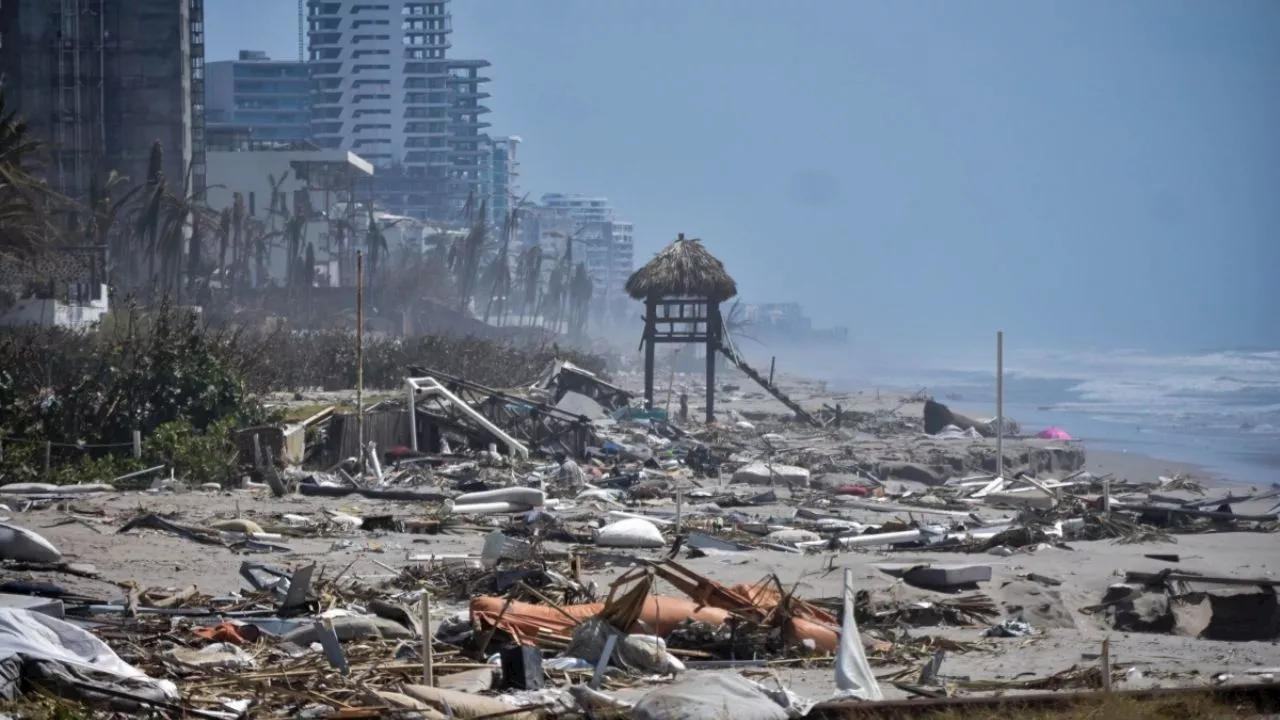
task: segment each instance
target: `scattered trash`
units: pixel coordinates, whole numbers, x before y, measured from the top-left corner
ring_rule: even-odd
[[[174,478],[154,467],[127,493],[110,483],[63,486],[31,482],[0,487],[14,524],[0,523],[0,637],[22,678],[99,707],[206,718],[539,717],[626,714],[639,718],[797,718],[816,706],[778,680],[793,669],[824,680],[824,698],[873,703],[894,692],[938,698],[967,694],[1102,687],[1103,678],[1134,682],[1159,676],[1149,667],[1072,667],[1041,676],[969,678],[952,674],[964,654],[1032,647],[1088,616],[1105,628],[1232,641],[1280,638],[1274,581],[1263,570],[1246,577],[1196,572],[1197,549],[1126,554],[1136,563],[1093,607],[1072,607],[1073,569],[1040,558],[1064,558],[1082,543],[1171,543],[1188,534],[1277,530],[1275,513],[1232,510],[1271,493],[1213,496],[1191,478],[1176,475],[1143,484],[1082,471],[1084,450],[1058,427],[1021,439],[1006,421],[1006,474],[993,475],[995,422],[969,418],[921,395],[908,398],[924,415],[856,409],[847,398],[797,413],[798,399],[767,382],[758,397],[792,412],[771,414],[745,402],[756,386],[740,384],[716,422],[700,424],[637,404],[631,392],[571,364],[557,361],[524,387],[493,388],[419,367],[396,395],[375,400],[361,442],[351,439],[322,464],[309,446],[345,422],[331,398],[292,429],[256,428],[239,438],[247,480],[231,489]],[[81,562],[87,533],[98,541],[175,548],[177,579],[150,587],[113,574],[129,566],[113,554],[105,572]],[[209,566],[230,567],[229,586],[209,595]],[[1227,675],[1257,678],[1275,673],[1233,668]],[[672,397],[701,398],[698,388],[676,387]],[[902,440],[891,452],[882,438]]]

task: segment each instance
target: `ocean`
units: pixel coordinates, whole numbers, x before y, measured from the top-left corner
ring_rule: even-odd
[[[1157,354],[1131,350],[1099,352],[1005,352],[1005,412],[1029,435],[1052,425],[1063,429],[1093,449],[1136,453],[1158,458],[1201,465],[1220,478],[1235,482],[1266,486],[1280,482],[1280,351],[1233,351],[1175,354]],[[995,351],[988,368],[914,369],[897,368],[865,372],[865,378],[841,380],[842,385],[864,388],[879,385],[901,388],[925,388],[938,400],[971,414],[992,416],[995,412]]]

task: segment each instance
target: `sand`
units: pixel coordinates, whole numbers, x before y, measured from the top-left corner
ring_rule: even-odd
[[[853,552],[802,555],[768,550],[687,560],[687,567],[727,584],[755,581],[772,572],[805,597],[839,596],[842,570],[851,567],[861,589],[927,599],[932,593],[905,586],[874,567],[884,562],[972,562],[992,565],[994,578],[980,588],[1011,614],[1020,607],[1037,631],[1035,637],[989,640],[982,651],[947,655],[942,674],[994,680],[1050,674],[1094,663],[1103,639],[1110,636],[1114,661],[1134,669],[1120,687],[1147,687],[1212,683],[1223,672],[1242,679],[1254,668],[1280,665],[1280,647],[1274,642],[1224,642],[1172,635],[1122,633],[1102,627],[1100,619],[1080,613],[1080,609],[1098,603],[1109,585],[1120,581],[1125,570],[1158,571],[1169,565],[1143,556],[1152,553],[1177,553],[1181,570],[1273,577],[1280,568],[1280,535],[1253,532],[1177,536],[1176,543],[1119,544],[1108,541],[1070,543],[1070,549],[1052,548],[1005,557],[984,554]],[[382,565],[400,569],[413,554],[480,552],[482,533],[440,536],[356,532],[322,539],[282,540],[292,551],[283,555],[241,555],[148,530],[117,534],[116,529],[137,512],[153,512],[198,525],[213,518],[242,516],[268,526],[281,512],[315,516],[326,508],[361,515],[429,516],[435,507],[359,499],[273,498],[260,489],[218,492],[123,493],[85,498],[66,504],[12,515],[12,521],[42,533],[71,560],[95,564],[106,580],[98,581],[51,574],[28,574],[21,578],[56,583],[90,596],[116,601],[125,595],[116,583],[132,581],[143,587],[196,587],[215,596],[244,589],[237,568],[246,560],[296,566],[317,562],[330,574],[346,568],[350,576],[374,579],[392,575]],[[840,402],[844,408],[866,412],[892,411],[906,420],[920,417],[919,402],[902,402],[904,394],[886,391],[827,396],[819,384],[791,379],[785,384],[804,405]],[[1123,453],[1087,453],[1088,471],[1144,481],[1175,473],[1197,474],[1196,467]],[[777,402],[757,392],[742,379],[728,378],[742,390],[726,393],[721,409],[732,415],[786,412]],[[781,670],[781,678],[800,694],[822,700],[833,693],[833,670]],[[981,631],[920,627],[907,630],[913,636],[934,634],[976,641]],[[627,569],[616,566],[589,574],[602,588]],[[1056,589],[1023,578],[1031,572],[1063,581]],[[435,620],[465,609],[460,605],[438,605]],[[785,504],[746,510],[760,514],[787,511]],[[1237,512],[1263,512],[1269,504],[1245,504]],[[696,398],[697,378],[678,378]],[[850,516],[882,521],[889,516],[850,512]],[[902,697],[904,693],[886,684],[887,697]],[[658,552],[636,551],[634,557],[657,557]],[[811,431],[792,428],[794,436],[814,436]],[[670,499],[651,503],[670,508]]]

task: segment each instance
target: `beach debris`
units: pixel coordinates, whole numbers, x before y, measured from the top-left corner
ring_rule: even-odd
[[[0,523],[0,560],[36,563],[57,563],[62,559],[62,555],[56,547],[40,534],[26,528],[7,523]]]

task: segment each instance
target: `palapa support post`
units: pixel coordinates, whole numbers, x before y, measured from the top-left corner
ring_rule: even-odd
[[[706,423],[711,425],[715,420],[714,412],[716,381],[717,353],[722,342],[720,316],[718,304],[713,303],[707,304],[706,370]]]
[[[710,254],[698,239],[686,239],[682,232],[676,240],[627,280],[626,290],[630,296],[645,303],[645,323],[642,340],[645,352],[645,405],[651,411],[654,407],[654,379],[657,344],[703,345],[706,349],[706,421],[714,422],[716,354],[724,348],[723,324],[719,305],[737,294],[736,282],[727,274],[722,263]]]
[[[646,306],[644,335],[642,341],[645,351],[644,384],[645,409],[653,410],[654,392],[654,381],[656,350],[655,342],[656,310],[654,303],[647,302]]]

